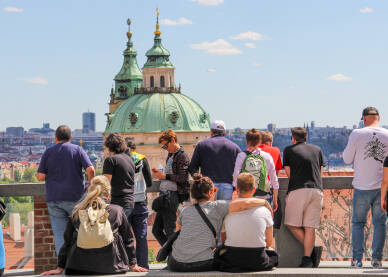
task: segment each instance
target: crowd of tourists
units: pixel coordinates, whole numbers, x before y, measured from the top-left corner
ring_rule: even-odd
[[[147,272],[149,268],[148,259],[147,230],[149,210],[146,189],[152,185],[152,179],[160,179],[160,195],[151,203],[156,215],[151,232],[162,247],[158,254],[157,260],[167,260],[167,268],[172,271],[191,272],[217,270],[229,272],[240,272],[269,270],[278,265],[279,257],[274,248],[273,231],[283,223],[303,248],[300,267],[319,267],[323,248],[315,245],[315,230],[319,228],[323,203],[322,171],[325,164],[323,154],[320,147],[307,143],[307,131],[301,127],[291,128],[291,144],[283,150],[283,160],[279,149],[273,146],[273,136],[269,131],[261,132],[253,128],[246,133],[246,150],[242,151],[237,145],[226,138],[226,127],[224,121],[216,120],[211,124],[210,137],[196,144],[191,160],[179,142],[177,134],[171,130],[164,131],[159,138],[160,147],[168,153],[164,169],[150,168],[147,157],[137,152],[135,142],[116,133],[109,134],[103,143],[109,153],[104,162],[102,175],[95,177],[95,170],[86,153],[81,147],[70,143],[72,137],[70,127],[63,125],[56,129],[56,144],[46,150],[42,157],[38,171],[38,180],[46,182],[46,198],[58,261],[58,268],[41,274],[46,275],[58,274],[83,275],[120,273],[125,271]],[[388,130],[379,127],[380,115],[375,107],[366,107],[361,114],[366,127],[353,130],[343,154],[344,162],[354,165],[352,235],[353,257],[350,267],[361,268],[364,250],[364,230],[369,210],[371,210],[373,227],[372,264],[373,268],[381,268],[386,233],[388,174]],[[278,174],[283,168],[289,180],[284,210],[280,208]],[[89,181],[84,182],[84,173]]]

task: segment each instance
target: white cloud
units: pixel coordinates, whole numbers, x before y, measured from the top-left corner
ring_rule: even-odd
[[[251,48],[252,49],[256,48],[255,44],[250,42],[246,42],[248,43],[245,43],[245,45],[247,48]]]
[[[190,47],[195,50],[200,50],[204,51],[209,54],[218,55],[233,55],[240,54],[243,52],[242,51],[235,47],[233,45],[226,41],[222,39],[218,39],[213,42],[209,42],[207,41],[197,44],[191,44]]]
[[[371,8],[366,7],[362,9],[360,9],[361,14],[362,13],[372,13],[375,11]]]
[[[31,78],[21,78],[19,79],[27,82],[31,84],[42,85],[48,85],[48,80],[44,78],[40,77],[35,77]]]
[[[162,25],[176,26],[189,25],[193,24],[194,23],[190,20],[183,17],[182,17],[175,21],[170,19],[161,19],[161,21],[160,21]]]
[[[262,95],[259,95],[255,97],[257,98],[255,99],[260,100],[264,100],[265,98],[266,97]]]
[[[334,74],[328,77],[327,80],[336,81],[350,81],[353,79],[350,77],[348,77],[343,74],[339,73],[338,74]]]
[[[224,3],[224,0],[192,0],[192,2],[196,2],[200,5],[207,6],[216,6],[220,5]]]
[[[294,85],[289,85],[288,88],[291,89],[295,89],[297,87]]]
[[[250,31],[242,33],[241,33],[237,35],[231,37],[231,39],[236,40],[251,40],[256,41],[263,40],[265,39],[263,35],[259,33]]]
[[[263,65],[263,63],[254,62],[253,61],[252,66],[257,67],[259,67]]]
[[[216,69],[214,68],[211,68],[207,69],[207,72],[211,72],[212,73],[216,72]]]
[[[23,11],[24,10],[19,8],[13,7],[7,6],[9,7],[5,7],[3,10],[6,12],[15,13],[22,13]]]

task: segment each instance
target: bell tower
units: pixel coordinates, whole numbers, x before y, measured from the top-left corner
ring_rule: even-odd
[[[150,91],[152,91],[156,88],[161,92],[171,91],[172,88],[175,88],[174,76],[174,72],[175,68],[170,61],[170,52],[165,48],[163,46],[161,42],[161,33],[158,19],[159,17],[159,11],[157,8],[156,13],[157,16],[156,29],[154,32],[154,44],[152,48],[146,52],[147,60],[143,67],[142,71],[143,75],[143,87]]]

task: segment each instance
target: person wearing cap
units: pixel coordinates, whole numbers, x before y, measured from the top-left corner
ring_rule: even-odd
[[[226,131],[225,123],[221,120],[215,120],[211,125],[211,137],[198,143],[194,151],[189,168],[189,172],[192,174],[197,173],[200,169],[202,175],[211,178],[218,190],[216,196],[216,200],[231,200],[234,189],[233,186],[233,174],[235,163],[237,156],[241,151],[239,147],[234,143],[226,138],[225,139]]]
[[[372,252],[372,267],[377,268],[383,267],[381,263],[386,234],[386,213],[381,208],[381,187],[383,175],[383,162],[387,155],[388,147],[388,130],[379,126],[380,116],[378,110],[374,107],[366,107],[362,113],[362,118],[365,127],[361,129],[357,129],[353,130],[349,137],[348,143],[343,153],[343,158],[345,163],[349,164],[353,163],[354,172],[353,185],[354,189],[353,198],[352,237],[353,256],[351,263],[351,268],[361,268],[364,250],[364,228],[369,210],[372,210],[373,235]]]

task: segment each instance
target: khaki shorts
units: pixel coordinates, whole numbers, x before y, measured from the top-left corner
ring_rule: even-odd
[[[320,222],[320,217],[323,205],[323,193],[321,190],[313,188],[302,188],[289,192],[286,198],[285,215],[285,219],[284,224],[297,227],[311,227],[316,229],[319,228]]]

